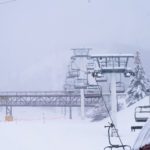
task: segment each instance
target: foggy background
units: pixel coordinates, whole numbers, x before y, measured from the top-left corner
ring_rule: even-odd
[[[142,60],[144,68],[148,76],[150,77],[149,59],[150,51],[150,4],[150,0],[73,0],[17,0],[13,2],[5,4],[0,4],[0,91],[30,90],[61,90],[64,82],[67,70],[67,65],[72,54],[71,48],[92,48],[91,54],[108,52],[113,53],[113,52],[134,53],[138,50],[141,52]],[[4,0],[0,0],[1,3]]]

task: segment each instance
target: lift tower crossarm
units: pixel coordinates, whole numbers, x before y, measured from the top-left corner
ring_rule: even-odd
[[[134,58],[134,55],[130,54],[100,54],[102,55],[91,56],[91,59],[97,60],[96,61],[99,68],[97,71],[97,75],[98,73],[102,75],[105,74],[111,74],[111,115],[113,123],[117,129],[117,119],[116,115],[117,111],[116,89],[116,74],[124,74],[126,78],[127,77],[134,73],[133,72],[131,68],[128,68],[129,60]]]
[[[128,63],[130,58],[134,58],[134,55],[130,54],[102,54],[98,56],[91,56],[91,58],[96,60],[98,65],[101,72],[102,73],[123,73],[127,70],[131,70],[131,68],[126,68],[128,67]]]

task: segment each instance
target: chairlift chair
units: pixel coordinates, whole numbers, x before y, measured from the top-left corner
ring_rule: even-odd
[[[102,77],[97,77],[96,80],[96,82],[107,82],[107,80],[106,76],[100,76]]]
[[[88,85],[86,90],[85,93],[90,94],[99,94],[99,89],[98,85]]]
[[[77,78],[74,83],[74,88],[77,89],[86,89],[88,84],[87,81],[87,79]]]
[[[87,89],[90,89],[95,90],[99,88],[98,85],[92,84],[94,85],[88,85]]]
[[[148,120],[150,113],[150,105],[146,105],[144,106],[139,106],[135,108],[134,117],[135,117],[135,121],[138,122],[146,122]]]
[[[74,54],[74,57],[88,57],[89,55],[90,48],[78,48],[76,49],[72,49]]]
[[[116,93],[125,93],[125,87],[124,83],[119,81],[120,82],[116,82]],[[111,84],[109,87],[110,92],[111,94]]]
[[[94,71],[95,67],[95,62],[94,64],[93,60],[90,60],[87,64],[87,70],[90,71]]]
[[[73,56],[71,58],[70,66],[69,64],[70,70],[76,71],[79,71],[80,70],[78,65],[76,63],[76,58],[77,57]]]
[[[74,91],[74,87],[73,86],[69,84],[65,84],[64,86],[64,90],[67,92],[73,92]]]
[[[69,71],[68,72],[68,76],[66,77],[71,78],[79,77],[79,71],[77,70],[71,70]]]
[[[106,76],[104,76],[101,72],[97,71],[94,71],[92,74],[93,77],[95,78],[96,82],[107,82],[107,80]]]
[[[105,147],[104,150],[108,149],[112,150],[113,149],[123,148],[125,150],[131,150],[131,147],[129,145],[125,145],[121,144],[122,145],[116,144],[112,144],[111,139],[111,129],[115,127],[114,126],[113,123],[109,123],[109,125],[104,127],[107,128],[108,128],[108,136],[109,146]]]
[[[119,93],[124,93],[125,91],[125,86],[123,82],[116,82],[116,92]]]
[[[122,81],[122,77],[120,73],[120,79],[117,83],[116,81],[116,93],[125,93],[125,86],[123,82]]]

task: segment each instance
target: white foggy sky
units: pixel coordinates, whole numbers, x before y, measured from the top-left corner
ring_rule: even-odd
[[[16,0],[16,2],[3,5],[0,5],[0,74],[0,90],[50,90],[61,89],[63,84],[67,67],[71,53],[70,48],[87,47],[93,48],[93,52],[101,53],[102,52],[126,52],[135,53],[136,50],[140,50],[142,55],[142,62],[148,75],[150,75],[150,70],[148,66],[148,62],[150,53],[150,41],[149,43],[150,35],[150,0],[91,0],[91,3],[88,3],[88,0]]]

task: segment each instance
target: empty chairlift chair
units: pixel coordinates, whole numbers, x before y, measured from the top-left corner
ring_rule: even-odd
[[[85,92],[86,94],[99,94],[99,89],[98,85],[88,85],[88,86]],[[92,95],[92,96],[93,96],[94,95]]]
[[[124,83],[119,81],[120,82],[116,82],[116,93],[124,93],[125,91],[125,87]],[[111,94],[111,84],[109,88],[110,92]]]
[[[87,79],[77,78],[74,83],[74,88],[77,89],[86,89],[88,84]]]
[[[116,92],[119,93],[124,93],[125,91],[125,86],[123,82],[116,82]]]
[[[67,78],[74,78],[79,77],[79,69],[75,68],[77,69],[73,69],[72,67],[72,63],[71,61],[71,65],[68,66],[68,73]]]
[[[91,58],[87,64],[87,71],[89,72],[93,72],[95,68],[95,64],[93,60]]]
[[[79,77],[79,70],[69,70],[68,72],[68,76],[66,77],[70,78],[74,78]]]
[[[75,92],[74,87],[73,85],[69,84],[65,84],[64,87],[64,89],[66,92],[73,93]]]
[[[95,78],[96,82],[107,82],[107,77],[102,74],[100,73],[102,72],[96,71],[92,73],[92,76]]]
[[[135,108],[135,114],[134,112],[135,121],[138,122],[146,122],[148,120],[150,113],[150,105],[145,105],[147,106],[139,106]]]
[[[96,78],[96,82],[107,82],[107,80],[106,76],[102,75],[104,76],[98,77]]]
[[[116,82],[116,93],[125,93],[125,86],[123,82],[122,83],[122,78],[120,73],[120,77],[119,81]]]

